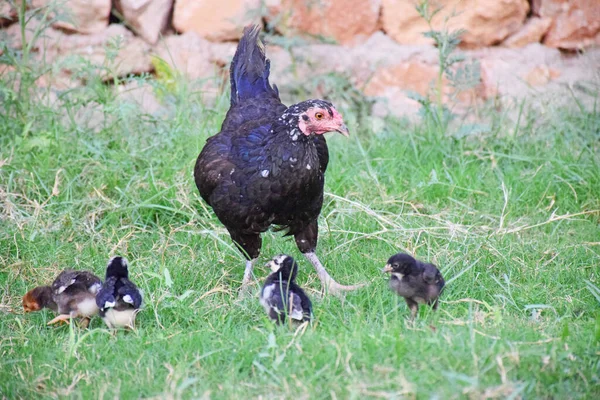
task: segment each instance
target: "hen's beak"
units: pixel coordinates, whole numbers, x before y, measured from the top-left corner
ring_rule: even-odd
[[[343,123],[335,130],[338,132],[342,134],[343,136],[348,137],[349,137],[349,131],[345,123]]]
[[[392,272],[392,268],[390,264],[386,264],[386,265],[381,271],[381,272],[386,273],[390,273]]]

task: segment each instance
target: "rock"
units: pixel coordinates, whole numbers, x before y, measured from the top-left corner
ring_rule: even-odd
[[[132,81],[134,82],[127,82],[123,85],[119,85],[115,88],[119,95],[119,99],[123,102],[135,105],[137,110],[142,113],[153,115],[158,115],[165,110],[165,108],[158,99],[152,86],[147,83],[138,82]]]
[[[531,43],[539,43],[548,31],[552,23],[552,18],[543,18],[533,17],[527,21],[527,23],[517,32],[509,37],[503,42],[503,46],[510,47],[523,47]]]
[[[15,7],[10,3],[6,1],[0,4],[0,28],[10,24],[17,21],[17,11]]]
[[[115,7],[121,14],[128,25],[135,33],[151,44],[155,44],[158,40],[159,36],[167,26],[173,4],[173,0],[114,0]]]
[[[540,65],[535,67],[526,75],[525,79],[528,84],[532,86],[539,86],[548,84],[552,80],[557,78],[561,75],[560,71],[554,68],[550,68],[546,65]]]
[[[520,29],[523,24],[529,10],[528,0],[439,0],[438,4],[444,8],[433,20],[433,27],[438,30],[443,27],[445,18],[450,16],[454,12],[458,14],[449,19],[447,27],[453,30],[461,28],[468,31],[462,36],[462,44],[468,48],[487,46],[499,43],[507,37]],[[422,33],[429,30],[427,23],[418,14],[414,6],[414,2],[403,0],[382,0],[382,21],[384,31],[400,44],[428,44],[432,43],[431,39],[425,38]]]
[[[372,77],[366,84],[364,91],[368,96],[380,96],[390,87],[396,87],[405,91],[415,92],[423,96],[427,95],[431,86],[436,84],[438,76],[438,67],[418,59],[410,59],[390,66],[379,68],[375,71]]]
[[[32,45],[32,50],[37,53],[38,59],[48,64],[53,64],[55,69],[74,69],[73,57],[79,56],[97,68],[97,72],[107,79],[117,76],[121,77],[131,74],[137,74],[153,71],[149,53],[151,48],[144,40],[134,37],[133,33],[120,24],[112,24],[100,33],[87,35],[83,34],[68,34],[53,28],[47,28],[42,36]],[[22,47],[21,33],[19,25],[11,25],[6,31],[10,46],[18,49]],[[34,19],[26,27],[26,41],[31,41],[40,22]]]
[[[553,22],[549,30],[544,39],[544,44],[551,47],[559,48],[569,50],[575,50],[594,45],[600,44],[600,0],[538,0],[539,5],[536,5],[537,11],[541,17],[552,18]]]
[[[235,52],[235,44],[216,44],[204,39],[200,35],[195,32],[188,32],[182,35],[169,36],[155,48],[155,54],[164,60],[173,68],[183,74],[190,79],[203,79],[213,77],[221,72],[221,68],[229,64]]]
[[[381,5],[381,0],[322,0],[315,2],[300,0],[281,0],[279,7],[273,3],[267,4],[271,21],[278,21],[274,23],[275,29],[288,35],[306,34],[334,39],[338,43],[346,44],[365,39],[379,29],[378,23]]]
[[[53,27],[88,34],[101,32],[108,26],[111,7],[111,0],[70,0],[62,7],[57,7],[56,9],[59,20],[53,24]],[[32,7],[35,8],[47,6],[53,7],[54,0],[32,0]]]
[[[176,0],[173,17],[173,25],[177,31],[185,33],[192,31],[197,33],[202,37],[212,41],[221,41],[236,40],[240,38],[242,34],[244,26],[253,23],[258,23],[262,20],[261,11],[261,0]]]

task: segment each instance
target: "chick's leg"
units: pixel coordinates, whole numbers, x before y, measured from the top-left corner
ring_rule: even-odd
[[[405,300],[411,312],[411,320],[414,320],[418,311],[418,303],[413,300],[409,298],[405,298]]]
[[[348,285],[342,285],[336,282],[329,274],[318,258],[315,252],[318,235],[318,226],[316,221],[312,221],[302,232],[295,234],[295,240],[299,249],[314,267],[325,291],[336,296],[342,296],[345,291],[349,291],[357,289],[365,285],[366,284]]]
[[[84,329],[87,329],[89,326],[91,319],[88,317],[83,317],[80,323],[80,327]]]
[[[68,314],[62,314],[60,315],[59,315],[47,323],[47,325],[52,325],[60,322],[63,323],[69,324],[71,319],[71,316]]]

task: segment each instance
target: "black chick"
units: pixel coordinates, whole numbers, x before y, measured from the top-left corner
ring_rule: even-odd
[[[312,312],[312,305],[309,298],[301,287],[296,284],[295,280],[298,270],[298,265],[292,257],[287,255],[280,255],[275,257],[267,264],[273,272],[267,278],[260,293],[260,302],[271,319],[275,320],[279,324],[283,323],[288,317],[297,322],[310,321]]]
[[[79,317],[83,317],[82,327],[88,327],[91,317],[98,313],[98,308],[95,302],[95,298],[102,285],[101,279],[88,271],[79,271],[67,269],[61,272],[53,282],[51,287],[52,293],[52,298],[57,307],[58,316],[47,323],[50,325],[59,322],[67,322],[72,318]]]
[[[411,312],[411,317],[414,318],[418,310],[418,304],[426,304],[431,305],[435,311],[438,305],[438,299],[443,288],[444,288],[445,282],[439,270],[435,265],[417,260],[408,254],[398,253],[390,258],[382,272],[391,273],[391,277],[389,283],[391,289],[404,298]]]
[[[341,115],[331,103],[323,100],[309,100],[287,107],[282,104],[276,87],[269,83],[269,62],[265,57],[264,47],[259,39],[260,27],[246,27],[231,64],[231,105],[219,133],[209,138],[198,157],[194,171],[195,182],[202,197],[212,208],[217,217],[227,229],[232,239],[247,259],[242,287],[247,286],[251,281],[253,265],[260,253],[262,243],[261,234],[274,225],[294,236],[297,247],[313,265],[324,287],[334,294],[360,287],[340,285],[330,276],[316,255],[318,236],[318,218],[322,208],[325,173],[329,158],[324,134],[336,131],[348,137],[348,130]]]
[[[119,256],[115,256],[109,260],[106,271],[106,276],[104,284],[96,296],[96,303],[100,311],[100,315],[106,324],[110,329],[119,328],[129,328],[133,329],[136,316],[140,309],[142,302],[142,296],[136,285],[129,280],[128,267],[127,259]]]

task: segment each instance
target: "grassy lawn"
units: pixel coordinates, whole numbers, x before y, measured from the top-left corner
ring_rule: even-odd
[[[300,261],[299,283],[306,287],[314,302],[315,321],[303,330],[275,326],[266,318],[257,298],[237,299],[245,262],[210,209],[201,201],[192,179],[193,164],[207,137],[217,132],[229,104],[224,96],[208,109],[200,92],[183,82],[165,101],[160,115],[147,115],[99,83],[89,82],[85,88],[65,92],[59,97],[5,97],[0,124],[0,398],[72,397],[77,398],[392,398],[593,398],[600,395],[600,112],[575,108],[522,113],[517,123],[497,112],[488,132],[460,137],[438,134],[426,123],[410,123],[389,119],[376,124],[349,107],[344,110],[352,138],[330,135],[330,158],[318,253],[334,277],[342,283],[369,282],[368,286],[341,299],[319,296],[320,284],[312,267],[299,253],[291,239],[267,232],[256,276],[259,284],[269,272],[262,265],[277,253],[290,253]],[[107,259],[117,253],[129,258],[132,277],[145,293],[145,308],[138,316],[138,330],[111,335],[98,317],[88,330],[44,325],[53,317],[50,311],[22,315],[21,296],[32,287],[50,282],[62,268],[88,269],[103,276]],[[424,307],[413,324],[405,303],[388,290],[387,279],[380,271],[390,255],[403,250],[439,265],[448,283],[437,314]],[[80,115],[94,105],[93,122]]]

